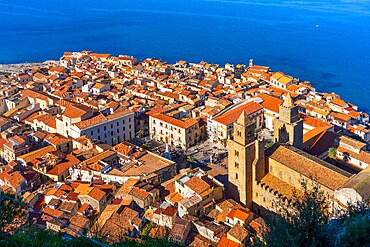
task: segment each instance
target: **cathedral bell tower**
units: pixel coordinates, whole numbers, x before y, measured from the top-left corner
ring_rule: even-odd
[[[265,171],[264,152],[264,142],[256,138],[255,131],[255,125],[244,110],[233,126],[233,135],[228,140],[228,182],[229,180],[228,189],[230,197],[243,204],[247,207],[252,208],[253,188],[254,184],[256,184],[256,180],[263,176]]]
[[[289,93],[284,101],[279,107],[279,117],[275,120],[274,127],[274,137],[276,142],[286,143],[302,150],[303,142],[303,120],[299,118],[298,106],[294,106],[293,100]]]

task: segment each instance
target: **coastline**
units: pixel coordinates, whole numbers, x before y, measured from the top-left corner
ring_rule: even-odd
[[[47,65],[48,63],[59,64],[59,60],[49,59],[42,62],[32,62],[10,63],[6,63],[0,64],[0,74],[8,74],[17,73],[21,72],[25,70],[29,70],[36,66],[38,67]],[[308,80],[304,80],[308,82],[316,89],[317,86],[320,87],[320,85],[318,85],[325,82],[320,82]],[[368,112],[369,110],[366,106],[359,104],[355,104],[358,108],[365,112]],[[332,92],[319,90],[320,92],[329,93],[334,93],[338,95],[342,98],[347,98],[347,95],[340,94],[335,91]],[[147,58],[138,58],[138,61],[142,61],[146,59]],[[294,78],[302,79],[300,78],[293,75]],[[160,60],[164,61],[160,58],[155,58]],[[269,65],[265,65],[263,66],[268,66],[269,68]],[[195,62],[189,62],[192,63],[197,63]]]
[[[48,62],[59,62],[56,60],[46,60],[48,61],[40,62],[30,62],[18,63],[0,64],[0,73],[18,73],[24,70],[32,69],[33,67],[37,66],[37,67],[41,66],[45,66]]]

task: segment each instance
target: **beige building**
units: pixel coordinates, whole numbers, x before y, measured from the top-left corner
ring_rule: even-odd
[[[29,152],[30,148],[26,143],[26,142],[22,137],[18,136],[14,136],[7,139],[9,140],[3,145],[3,150],[2,152],[4,160],[8,163],[14,160],[19,156],[20,156]]]
[[[205,134],[203,121],[199,117],[198,119],[192,118],[185,119],[181,120],[159,113],[149,114],[149,127],[150,137],[158,141],[163,142],[169,144],[173,146],[181,146],[181,148],[186,149],[202,140]]]
[[[277,143],[265,151],[262,140],[257,140],[252,133],[254,133],[253,125],[244,112],[234,125],[234,137],[229,139],[229,162],[228,166],[229,172],[229,191],[231,196],[260,215],[264,215],[270,211],[277,212],[277,206],[282,202],[290,204],[294,190],[299,194],[301,190],[301,183],[302,179],[308,182],[313,181],[317,182],[324,191],[329,197],[332,209],[343,208],[350,199],[353,203],[357,200],[363,201],[369,199],[370,195],[366,191],[364,184],[369,183],[370,177],[368,173],[351,174],[341,169],[288,144],[281,144]]]
[[[367,144],[351,138],[345,136],[341,136],[340,138],[339,145],[337,149],[337,159],[338,159],[344,162],[350,166],[362,170],[370,166],[370,153],[366,151]]]
[[[280,72],[276,72],[273,76],[271,76],[270,80],[270,84],[271,84],[280,88],[285,89],[294,84],[293,78],[290,76],[284,75],[284,74]]]
[[[90,187],[78,195],[78,198],[81,204],[87,203],[87,204],[91,205],[93,209],[97,210],[99,213],[103,209],[106,203],[107,199],[107,194],[102,190],[96,187]]]
[[[179,216],[182,217],[187,214],[195,216],[200,216],[209,213],[214,207],[214,202],[220,200],[224,198],[224,188],[222,184],[214,178],[208,175],[202,170],[198,170],[191,174],[185,175],[181,178],[175,181],[175,192],[179,194],[182,199],[178,203],[178,208]]]
[[[116,110],[111,109],[108,115],[104,115],[100,112],[95,111],[89,107],[82,105],[70,105],[64,111],[61,118],[56,118],[56,128],[58,133],[67,137],[78,138],[82,136],[87,135],[106,144],[113,145],[120,143],[120,142],[134,138],[135,131],[134,122],[134,112],[128,109]]]
[[[259,103],[253,102],[248,102],[237,106],[237,107],[225,110],[218,114],[213,118],[209,118],[207,121],[207,126],[209,139],[215,142],[220,142],[218,141],[226,140],[232,134],[233,130],[233,123],[237,120],[243,110],[246,112],[248,116],[256,126],[256,132],[262,129],[264,125],[263,107]]]

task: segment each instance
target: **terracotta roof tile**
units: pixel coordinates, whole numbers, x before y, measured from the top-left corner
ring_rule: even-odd
[[[263,106],[255,102],[249,102],[245,104],[244,104],[233,109],[213,119],[216,121],[222,124],[227,125],[234,123],[236,121],[243,111],[244,111],[248,114],[246,115],[250,115],[257,112],[261,110],[263,110]]]
[[[332,190],[338,189],[340,187],[345,183],[346,183],[351,175],[344,171],[328,163],[323,161],[300,150],[290,146],[278,145],[268,150],[267,155],[270,158],[305,176],[309,178],[311,177],[319,183],[324,186]]]

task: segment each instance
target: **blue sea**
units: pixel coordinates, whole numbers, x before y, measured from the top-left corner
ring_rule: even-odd
[[[57,59],[66,51],[79,51],[85,49],[117,55],[126,54],[140,58],[153,57],[173,62],[183,59],[193,62],[206,61],[223,65],[228,62],[233,63],[248,63],[249,58],[253,58],[256,64],[269,66],[276,71],[281,71],[304,80],[310,80],[319,91],[336,92],[345,99],[360,106],[361,110],[370,110],[370,101],[368,97],[370,88],[370,0],[321,0],[317,1],[297,0],[160,0],[0,0],[0,63],[12,63],[30,61],[43,61],[49,59]]]

